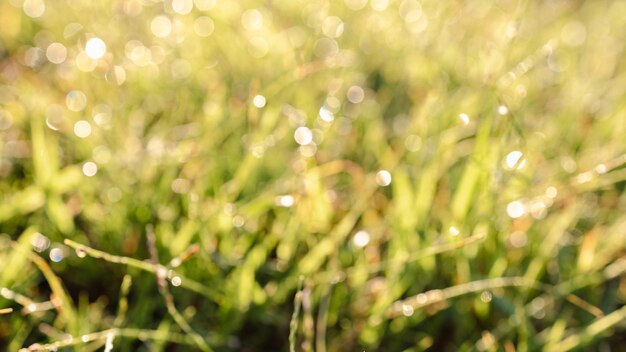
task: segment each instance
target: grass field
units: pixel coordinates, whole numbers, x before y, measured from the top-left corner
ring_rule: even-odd
[[[0,4],[0,351],[63,351],[626,351],[626,1],[297,0],[279,1],[183,0],[2,0]]]

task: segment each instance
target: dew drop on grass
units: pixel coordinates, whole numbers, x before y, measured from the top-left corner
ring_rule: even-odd
[[[101,59],[106,53],[106,45],[102,39],[95,37],[88,40],[85,46],[85,52],[90,59],[96,60]]]
[[[245,219],[241,215],[237,215],[233,217],[232,222],[233,226],[238,228],[242,227],[245,223]]]
[[[415,297],[417,303],[421,305],[423,305],[427,303],[428,301],[428,296],[422,292]]]
[[[165,38],[171,33],[172,29],[172,23],[168,16],[160,15],[152,19],[150,26],[151,31],[156,37]]]
[[[78,247],[75,249],[76,255],[80,258],[85,258],[87,254],[83,247]]]
[[[504,161],[504,165],[506,169],[511,170],[517,169],[521,169],[525,166],[526,162],[526,160],[522,152],[517,150],[514,150],[507,154]]]
[[[461,113],[459,116],[459,118],[464,125],[468,125],[470,121],[470,117],[466,114],[465,113]]]
[[[376,177],[376,181],[378,185],[383,187],[388,186],[390,185],[392,181],[392,177],[389,171],[385,170],[381,170],[377,172]]]
[[[507,205],[506,210],[507,214],[512,218],[516,219],[522,217],[526,212],[526,208],[523,202],[518,200],[511,202]]]
[[[98,168],[96,163],[90,161],[85,163],[84,162],[82,169],[84,175],[88,177],[91,177],[97,174]]]
[[[53,247],[55,248],[52,248],[49,254],[50,259],[54,262],[60,262],[64,259],[65,255],[63,250],[62,249],[58,247]]]
[[[63,44],[59,43],[52,43],[47,47],[46,52],[46,56],[49,61],[55,64],[59,64],[63,63],[66,59],[67,55],[67,49]]]
[[[183,15],[189,14],[192,10],[193,8],[193,1],[191,0],[173,0],[171,4],[172,4],[172,9],[177,13]]]
[[[412,134],[408,136],[407,136],[404,142],[404,145],[407,150],[411,152],[416,152],[420,150],[422,146],[422,139],[417,135]]]
[[[413,315],[414,313],[414,309],[411,305],[407,304],[402,304],[402,312],[404,316],[409,317]]]
[[[215,27],[213,20],[209,17],[205,16],[201,16],[194,21],[194,25],[193,27],[196,34],[201,37],[207,37],[211,35],[214,31]]]
[[[528,241],[528,237],[526,233],[521,231],[515,231],[509,236],[508,240],[511,246],[515,248],[520,248],[525,247]]]
[[[32,237],[31,240],[31,244],[33,248],[36,252],[40,253],[45,250],[49,247],[50,243],[49,239],[44,235],[38,232],[35,232]]]
[[[334,120],[334,116],[333,112],[326,107],[327,106],[322,106],[319,111],[319,116],[323,121],[327,122],[331,122]]]
[[[313,138],[313,136],[312,131],[308,128],[303,126],[298,128],[297,128],[294,133],[294,138],[296,142],[300,145],[306,145],[312,142]]]
[[[248,31],[258,31],[263,25],[263,16],[258,10],[254,9],[248,9],[242,14],[241,19],[242,26]]]
[[[366,246],[370,241],[370,234],[364,230],[360,230],[354,235],[353,240],[354,245],[360,248],[362,248]]]
[[[555,187],[551,186],[546,189],[545,194],[548,197],[553,199],[557,197],[558,191]]]
[[[351,103],[356,104],[360,103],[364,100],[365,94],[364,89],[358,86],[351,86],[348,90],[346,94],[346,95],[348,99]]]
[[[68,93],[66,97],[66,105],[69,110],[76,112],[82,111],[85,107],[87,102],[87,98],[85,94],[78,90],[73,90]]]
[[[28,16],[32,18],[37,18],[42,16],[45,12],[46,8],[45,4],[43,0],[28,0],[24,1],[23,6],[24,13]]]
[[[92,131],[92,129],[91,125],[88,121],[84,120],[78,120],[74,125],[74,133],[77,137],[82,138],[86,138],[90,136]]]
[[[266,104],[266,98],[262,95],[256,95],[253,99],[253,105],[258,108],[263,108]]]
[[[483,291],[480,296],[480,300],[485,303],[487,303],[491,302],[493,296],[491,292],[489,291]]]
[[[293,196],[289,195],[282,195],[284,196],[280,196],[276,197],[275,204],[282,207],[290,207],[294,205],[295,201]]]

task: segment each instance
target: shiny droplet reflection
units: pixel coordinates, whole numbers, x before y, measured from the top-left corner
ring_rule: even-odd
[[[98,170],[97,164],[94,164],[96,163],[90,161],[83,164],[82,170],[84,175],[88,177],[90,177],[95,176]]]
[[[262,95],[256,95],[253,99],[253,105],[258,108],[263,108],[266,104],[266,98]]]
[[[73,90],[68,93],[66,97],[66,105],[69,110],[77,112],[82,111],[85,107],[87,102],[87,98],[85,94],[81,91],[77,90]]]
[[[464,113],[461,113],[459,116],[459,118],[464,125],[468,125],[470,121],[470,119],[468,115]]]
[[[52,43],[47,47],[46,52],[46,56],[49,61],[55,64],[59,64],[63,63],[66,59],[67,55],[67,49],[63,44],[59,43]]]
[[[60,262],[64,259],[65,255],[65,254],[62,248],[58,247],[55,247],[51,249],[49,254],[50,260],[52,260],[54,262]]]
[[[294,133],[294,138],[296,142],[300,145],[307,145],[311,143],[313,139],[313,134],[311,130],[308,128],[303,126],[298,128],[297,128]]]
[[[106,53],[106,45],[102,39],[96,37],[88,40],[85,46],[85,51],[88,57],[94,60],[97,60],[103,57]]]
[[[514,170],[521,169],[525,166],[526,162],[526,160],[522,152],[517,150],[514,150],[506,155],[504,162],[504,165],[506,169],[510,170]]]
[[[392,181],[392,177],[390,172],[386,170],[381,170],[377,172],[376,177],[376,181],[379,186],[384,186],[382,187],[388,186],[390,185]]]
[[[155,36],[163,38],[168,36],[172,30],[172,23],[168,16],[160,15],[154,18],[151,22],[150,28],[152,32]]]
[[[92,132],[92,128],[90,123],[88,121],[84,120],[78,120],[74,125],[74,126],[73,130],[75,135],[80,138],[86,138],[90,136]]]
[[[354,234],[353,241],[354,245],[361,248],[366,246],[370,241],[370,234],[363,230],[361,230]]]
[[[206,16],[201,16],[194,21],[194,31],[198,36],[203,37],[208,37],[214,32],[215,26],[213,21],[210,17]]]
[[[511,202],[507,205],[506,210],[507,214],[512,218],[516,219],[521,217],[525,215],[526,213],[526,207],[522,201],[518,200]]]

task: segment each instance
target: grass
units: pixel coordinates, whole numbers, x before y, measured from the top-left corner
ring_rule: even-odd
[[[621,350],[624,343],[626,247],[626,142],[626,83],[624,2],[540,1],[473,2],[392,0],[296,1],[273,2],[197,0],[150,1],[74,1],[10,0],[0,3],[0,287],[0,350],[153,351],[362,351],[520,351]]]

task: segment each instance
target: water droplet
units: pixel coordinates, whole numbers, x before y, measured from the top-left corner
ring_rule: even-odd
[[[545,194],[548,197],[554,199],[558,195],[558,191],[555,187],[551,186],[546,189]]]
[[[522,201],[518,200],[511,202],[507,205],[506,210],[507,214],[512,218],[516,219],[522,217],[526,212],[526,207]]]
[[[531,203],[530,208],[529,210],[532,217],[538,220],[543,219],[547,214],[547,205],[543,200],[539,199],[540,200],[535,200]]]
[[[377,172],[376,177],[376,183],[380,186],[389,186],[392,181],[392,177],[389,171],[385,170],[381,170]]]
[[[31,240],[31,246],[32,244],[34,250],[39,253],[45,250],[49,247],[50,243],[49,239],[44,235],[38,232],[35,232],[32,237]]]
[[[491,302],[493,296],[491,292],[489,291],[483,291],[480,296],[480,300],[485,303],[487,303]]]
[[[428,301],[428,296],[422,292],[415,297],[416,301],[419,305],[423,305],[427,303]]]
[[[65,256],[65,254],[63,250],[59,247],[55,247],[53,248],[52,248],[49,254],[50,259],[54,262],[59,262],[63,260]]]
[[[407,136],[404,142],[405,147],[408,151],[412,152],[416,152],[420,150],[422,146],[422,139],[417,135],[412,134],[412,135]]]
[[[297,128],[294,133],[294,138],[296,142],[300,145],[306,145],[311,143],[313,139],[313,135],[311,130],[308,128],[303,126],[298,128]]]
[[[335,16],[328,16],[323,20],[322,25],[322,31],[327,37],[334,38],[338,38],[343,34],[344,30],[344,23],[339,17]]]
[[[319,116],[323,121],[327,122],[331,122],[334,120],[334,116],[333,112],[329,110],[326,106],[322,106],[319,111]]]
[[[90,136],[92,132],[92,128],[89,122],[85,120],[78,120],[74,125],[74,129],[73,127],[74,133],[75,135],[80,138],[86,138]]]
[[[511,233],[508,239],[508,240],[512,247],[517,248],[521,248],[527,245],[528,239],[528,237],[526,233],[521,231],[516,231],[512,233]]]
[[[407,304],[402,304],[402,312],[404,316],[409,317],[413,315],[414,313],[414,309],[411,305]]]
[[[195,7],[202,11],[206,11],[210,10],[216,6],[217,0],[194,0]]]
[[[460,232],[459,231],[455,226],[450,226],[449,231],[449,232],[452,236],[456,236],[459,235]]]
[[[172,3],[172,9],[177,13],[183,15],[189,14],[192,11],[193,7],[193,1],[191,0],[173,0]]]
[[[113,187],[107,191],[107,198],[112,202],[116,202],[122,199],[122,193],[120,189],[116,187]]]
[[[305,157],[312,157],[316,154],[317,150],[317,145],[314,143],[308,143],[310,144],[300,146],[299,149],[300,154]]]
[[[459,118],[463,124],[468,125],[470,121],[470,119],[468,115],[464,113],[460,113],[462,114],[459,114]]]
[[[172,285],[177,287],[181,285],[182,283],[182,279],[178,276],[173,276],[171,280]]]
[[[276,197],[275,204],[282,207],[290,207],[294,205],[295,201],[294,197],[290,195],[282,195],[284,196],[280,196]]]
[[[14,292],[6,288],[1,288],[0,291],[0,296],[1,296],[7,299],[12,300],[15,296]]]
[[[237,215],[233,217],[232,222],[233,226],[238,228],[242,227],[245,223],[245,219],[241,215]]]
[[[49,45],[46,50],[46,56],[49,61],[55,64],[59,64],[63,63],[66,59],[67,55],[67,49],[63,44],[55,42]]]
[[[26,15],[32,18],[37,18],[42,16],[45,12],[46,8],[45,4],[43,0],[25,0],[23,4],[23,10]]]
[[[360,248],[362,248],[366,246],[370,241],[370,237],[369,233],[363,230],[360,230],[354,235],[353,240],[354,245]]]
[[[509,110],[505,105],[500,105],[497,110],[500,115],[504,115],[508,114]]]
[[[95,37],[88,40],[85,46],[85,51],[88,57],[94,60],[97,60],[103,57],[106,53],[106,45],[102,39]]]
[[[256,95],[253,99],[253,105],[258,108],[263,108],[266,104],[266,98],[262,95]]]
[[[76,255],[80,258],[85,258],[87,254],[84,248],[82,247],[78,247],[75,249]]]
[[[160,15],[152,19],[150,27],[151,31],[155,36],[163,38],[168,36],[172,30],[172,23],[168,16]]]
[[[241,21],[242,24],[245,29],[252,32],[261,29],[263,25],[263,18],[262,13],[255,9],[248,9],[242,14]]]
[[[87,98],[85,94],[78,90],[73,90],[68,93],[66,97],[66,105],[69,110],[77,112],[82,111],[85,107],[87,102]]]
[[[207,37],[211,35],[214,31],[215,27],[213,20],[209,17],[205,16],[201,16],[194,21],[194,31],[198,36],[203,37]]]
[[[506,169],[512,170],[517,169],[521,169],[525,166],[526,160],[522,152],[518,151],[519,150],[515,150],[507,154],[504,161],[504,165]]]
[[[346,94],[347,98],[351,103],[356,104],[360,103],[364,100],[365,94],[364,89],[358,86],[351,86],[348,90]]]
[[[82,169],[84,175],[88,177],[91,177],[97,174],[98,168],[96,163],[90,161],[85,163],[84,162]]]
[[[179,194],[184,194],[188,192],[191,186],[191,184],[188,179],[181,178],[177,178],[172,182],[171,187],[172,191]]]
[[[97,65],[97,61],[92,59],[84,52],[80,52],[76,57],[75,60],[75,64],[78,69],[83,72],[89,72],[93,71],[96,67]]]

